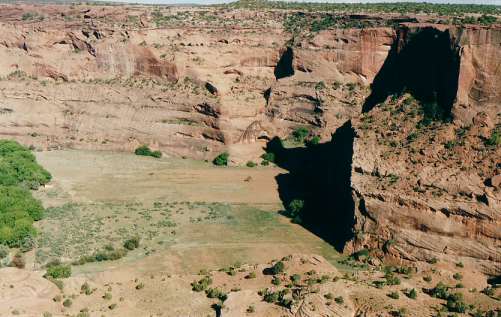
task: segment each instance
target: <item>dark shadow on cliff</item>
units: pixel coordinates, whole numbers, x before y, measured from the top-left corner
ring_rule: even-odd
[[[292,48],[291,47],[287,47],[285,51],[282,54],[274,70],[274,75],[277,80],[283,78],[293,76],[295,72],[294,71],[293,63],[294,57],[294,53]]]
[[[304,205],[301,215],[303,226],[335,247],[338,251],[342,251],[346,242],[353,237],[352,229],[354,224],[354,204],[351,193],[351,184],[350,180],[353,149],[354,132],[349,120],[333,134],[331,141],[306,147],[284,148],[280,139],[274,138],[267,145],[266,150],[275,154],[275,163],[280,167],[288,170],[289,174],[281,174],[276,177],[279,188],[279,193],[284,206],[288,206],[293,199],[300,199],[304,201]]]
[[[406,27],[400,29],[387,57],[382,67],[376,76],[371,86],[372,90],[371,94],[366,100],[363,106],[363,112],[368,112],[379,103],[384,101],[388,96],[408,92],[422,103],[436,102],[442,109],[445,116],[449,116],[457,93],[458,85],[460,59],[458,48],[455,44],[448,30],[442,31],[432,27],[426,27],[415,33],[410,33]]]

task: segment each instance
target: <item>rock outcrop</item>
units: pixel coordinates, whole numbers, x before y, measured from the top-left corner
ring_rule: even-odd
[[[435,103],[436,111],[443,111],[440,116],[433,116],[426,107],[426,101],[418,102],[410,95],[397,98],[388,98],[354,121],[356,134],[351,179],[355,204],[355,237],[346,247],[347,253],[365,248],[382,250],[389,257],[413,261],[446,258],[473,264],[489,275],[501,275],[501,192],[498,187],[497,176],[500,172],[501,147],[489,142],[489,138],[499,132],[501,125],[501,103],[498,84],[501,80],[501,74],[491,66],[500,57],[501,29],[470,28],[466,29],[445,28],[437,32],[447,32],[451,47],[457,47],[460,60],[456,98],[452,106],[450,120],[444,104]],[[411,25],[404,28],[407,38],[417,37],[424,27]],[[399,44],[402,51],[409,42],[405,41]],[[498,51],[494,53],[494,45]]]

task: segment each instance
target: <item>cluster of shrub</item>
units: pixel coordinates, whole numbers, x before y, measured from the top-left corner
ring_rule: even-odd
[[[163,155],[162,154],[160,151],[152,151],[148,146],[144,145],[140,146],[141,147],[136,148],[135,153],[136,155],[145,156],[149,156],[157,158],[159,158]]]
[[[37,163],[35,157],[29,149],[14,141],[6,140],[0,140],[0,243],[12,247],[24,247],[28,248],[32,246],[33,236],[37,233],[32,223],[41,219],[44,211],[41,202],[32,197],[30,191],[48,183],[51,179],[51,175]]]
[[[99,262],[108,261],[112,261],[117,260],[127,255],[128,251],[131,251],[139,247],[140,243],[140,237],[134,237],[124,241],[123,248],[117,249],[111,245],[107,245],[101,250],[97,251],[91,255],[86,255],[82,256],[76,261],[71,264],[75,265],[82,265],[86,263]]]

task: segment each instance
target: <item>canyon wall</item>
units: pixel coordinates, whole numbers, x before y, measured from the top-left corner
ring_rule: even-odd
[[[501,73],[499,69],[501,55],[500,44],[501,30],[480,28],[459,29],[442,27],[438,32],[447,32],[451,47],[459,53],[458,91],[452,106],[452,119],[438,120],[424,127],[418,104],[408,101],[414,99],[409,95],[395,100],[387,99],[359,118],[354,120],[355,136],[351,179],[355,204],[355,237],[346,247],[347,252],[367,248],[378,248],[389,257],[408,260],[429,260],[446,258],[480,267],[483,272],[493,275],[501,275],[501,189],[499,181],[501,177],[501,147],[489,145],[488,139],[501,127],[501,104],[500,91]],[[409,25],[404,29],[406,40],[399,44],[401,52],[410,43],[409,39],[423,31],[423,25]],[[440,48],[429,43],[427,51]],[[442,53],[435,51],[432,55],[437,56]]]

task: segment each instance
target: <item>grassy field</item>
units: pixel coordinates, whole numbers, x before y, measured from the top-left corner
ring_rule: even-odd
[[[301,227],[292,223],[277,213],[282,207],[276,189],[275,176],[283,171],[275,167],[259,168],[218,168],[203,162],[169,158],[159,159],[140,157],[128,154],[79,151],[38,152],[37,158],[54,176],[52,183],[37,193],[47,208],[45,218],[37,224],[39,231],[38,239],[39,244],[34,261],[39,265],[51,260],[76,261],[81,255],[90,255],[97,251],[112,247],[120,249],[126,239],[136,236],[141,238],[141,246],[120,260],[87,264],[75,267],[74,272],[100,271],[119,265],[136,265],[140,261],[141,271],[166,271],[176,273],[196,272],[201,269],[223,267],[237,262],[246,263],[262,263],[294,253],[316,253],[332,261],[339,256],[331,246]]]

